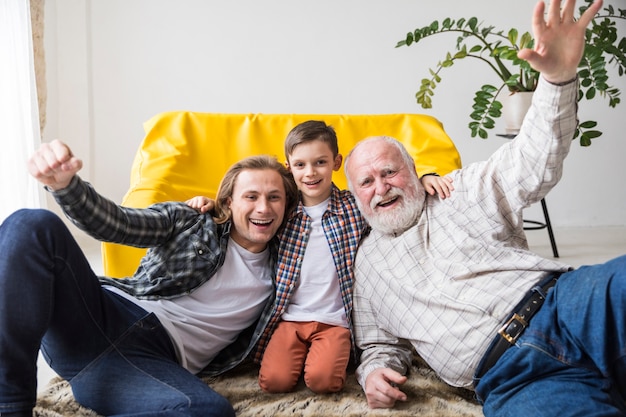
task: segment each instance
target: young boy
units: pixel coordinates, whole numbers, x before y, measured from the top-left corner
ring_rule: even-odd
[[[360,239],[368,231],[368,226],[358,209],[351,193],[347,190],[341,191],[332,183],[332,172],[340,169],[342,162],[334,129],[321,121],[307,121],[296,126],[285,139],[285,153],[288,166],[300,192],[300,202],[280,234],[279,258],[276,279],[276,300],[271,318],[254,354],[254,359],[261,362],[259,384],[264,391],[274,393],[291,391],[297,384],[301,374],[307,387],[316,393],[336,392],[342,389],[345,383],[347,367],[354,344],[351,319],[352,305],[353,262]],[[423,182],[429,194],[438,192],[444,199],[452,188],[448,180],[434,176],[425,176]],[[193,207],[202,208],[206,199],[197,197],[187,202]]]

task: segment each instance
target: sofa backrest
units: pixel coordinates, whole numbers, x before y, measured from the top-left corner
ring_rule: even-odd
[[[443,175],[461,166],[460,154],[438,120],[430,116],[415,114],[355,115],[321,114],[231,114],[176,111],[158,114],[144,124],[145,136],[136,154],[131,171],[130,187],[121,204],[132,207],[145,207],[154,203],[166,201],[184,201],[197,195],[214,197],[223,175],[233,163],[247,156],[258,154],[269,154],[277,157],[280,162],[285,161],[283,141],[291,129],[298,124],[308,120],[322,120],[334,128],[338,137],[340,153],[345,157],[355,144],[365,137],[383,135],[395,137],[403,143],[416,162],[416,169],[419,175],[434,172]],[[102,256],[105,276],[124,277],[133,275],[146,250],[108,243],[102,243]],[[333,181],[340,188],[347,188],[347,182],[342,168],[334,174]]]

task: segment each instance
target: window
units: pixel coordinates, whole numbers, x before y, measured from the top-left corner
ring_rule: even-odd
[[[45,203],[39,183],[30,176],[27,169],[26,161],[39,145],[41,141],[38,102],[35,75],[30,5],[28,0],[2,0],[0,4],[0,222],[16,209],[27,207],[42,207]]]

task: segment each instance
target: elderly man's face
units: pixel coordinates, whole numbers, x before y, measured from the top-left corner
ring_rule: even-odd
[[[402,232],[415,224],[423,206],[425,193],[412,167],[407,165],[400,152],[396,147],[382,140],[376,140],[362,144],[355,149],[350,157],[347,171],[359,209],[373,229],[389,234]]]
[[[248,169],[240,172],[235,182],[232,196],[229,202],[229,207],[232,213],[232,221],[231,238],[241,246],[252,252],[258,253],[264,249],[280,227],[285,214],[286,200],[286,195],[281,175],[273,169],[252,170]]]

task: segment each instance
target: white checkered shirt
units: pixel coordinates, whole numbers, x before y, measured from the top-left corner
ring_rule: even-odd
[[[416,225],[397,237],[372,232],[362,243],[355,262],[354,319],[356,343],[363,352],[357,376],[362,387],[370,371],[380,367],[388,367],[405,373],[411,361],[411,346],[448,384],[469,387],[477,366],[497,331],[514,307],[534,284],[550,272],[570,270],[567,265],[544,259],[529,251],[523,228],[522,209],[541,199],[560,179],[563,161],[569,150],[576,124],[576,82],[560,87],[541,81],[519,136],[502,146],[486,161],[469,165],[450,174],[455,189],[449,199],[427,196],[424,208]]]

